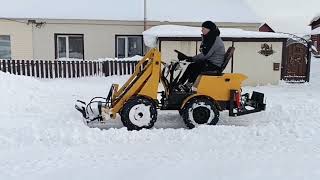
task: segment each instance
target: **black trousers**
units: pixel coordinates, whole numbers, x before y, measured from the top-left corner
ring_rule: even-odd
[[[198,62],[190,63],[182,76],[179,81],[179,84],[185,84],[186,82],[193,83],[194,83],[197,78],[201,73],[201,72],[210,71],[220,70],[220,67],[217,66],[210,63],[205,62],[201,61],[202,62]]]

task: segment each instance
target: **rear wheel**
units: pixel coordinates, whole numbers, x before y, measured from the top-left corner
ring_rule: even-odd
[[[219,111],[214,103],[211,99],[203,97],[198,97],[200,98],[194,98],[188,101],[185,106],[181,111],[181,115],[187,127],[191,129],[200,125],[215,125],[218,123],[219,119]]]
[[[153,127],[157,119],[157,110],[155,105],[152,100],[150,100],[144,97],[135,97],[127,102],[124,106],[121,112],[121,120],[124,126],[129,130],[140,130],[144,128],[149,129]]]

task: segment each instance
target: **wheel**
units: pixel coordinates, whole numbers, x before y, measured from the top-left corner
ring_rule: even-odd
[[[187,127],[191,129],[200,125],[215,125],[218,123],[219,119],[219,111],[214,103],[211,99],[203,97],[196,97],[187,102],[187,103],[181,112],[182,117]]]
[[[157,119],[157,110],[155,105],[153,101],[148,99],[144,97],[136,97],[126,102],[121,112],[121,120],[124,126],[129,130],[140,130],[144,128],[149,129],[153,127]]]

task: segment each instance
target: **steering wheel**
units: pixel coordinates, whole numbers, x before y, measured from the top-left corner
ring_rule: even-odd
[[[181,76],[182,72],[181,67],[181,63],[185,64],[184,63],[186,62],[182,62],[185,60],[183,59],[178,59],[180,60],[176,60],[169,62],[171,63],[164,63],[164,67],[162,71],[162,76],[164,83],[165,81],[166,87],[169,87],[169,91],[172,91],[175,86],[177,85],[178,81]],[[177,50],[173,50],[177,53],[180,54],[182,54],[182,56],[186,56],[184,54]],[[178,72],[175,71],[179,71],[179,70],[181,71],[177,73],[179,74],[175,74]]]

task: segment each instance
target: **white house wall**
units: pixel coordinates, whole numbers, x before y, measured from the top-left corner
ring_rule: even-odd
[[[199,42],[193,41],[162,41],[161,44],[161,52],[162,60],[167,63],[169,63],[172,61],[177,60],[177,53],[174,52],[175,49],[180,51],[189,56],[193,56],[199,53],[200,53],[199,50],[201,44],[200,40]],[[232,46],[232,42],[230,41],[226,41],[225,43],[224,41],[225,47],[229,47]],[[229,63],[224,72],[231,72],[231,63]],[[181,64],[184,72],[186,68],[189,63],[183,63],[185,64]]]
[[[95,24],[91,22],[87,24],[82,22],[80,23],[69,23],[71,22],[63,23],[58,21],[55,23],[50,23],[46,24],[41,28],[34,28],[34,53],[35,59],[55,59],[55,43],[54,34],[84,34],[84,53],[85,59],[93,59],[109,57],[115,57],[115,35],[140,35],[143,31],[143,25],[136,25],[140,23],[132,23],[128,22],[124,23],[102,24]],[[221,26],[226,27],[240,27],[244,29],[255,29],[256,31],[256,26],[251,24],[221,23]],[[159,25],[154,23],[151,25]],[[195,46],[195,42],[194,44],[191,46]]]
[[[168,63],[173,60],[177,60],[177,53],[173,51],[176,50],[178,50],[189,56],[196,55],[196,42],[194,41],[163,41],[161,44],[161,52],[162,60],[167,63]]]
[[[274,84],[278,84],[280,79],[281,71],[273,71],[273,63],[280,63],[281,68],[282,54],[282,42],[234,42],[235,51],[233,61],[233,73],[242,73],[248,76],[248,79],[244,83],[244,85],[249,85],[254,86],[259,85]],[[193,41],[161,41],[161,50],[162,58],[167,62],[176,59],[176,54],[172,50],[176,49],[188,55],[195,55],[197,47],[199,50],[200,42],[197,43]],[[274,54],[267,57],[258,53],[262,49],[260,46],[265,43],[272,45],[273,49],[275,52]],[[223,73],[231,73],[231,59],[229,63]],[[228,47],[232,46],[232,41],[225,41],[224,43],[227,51]]]
[[[14,59],[33,59],[33,51],[32,28],[26,24],[13,21],[4,20],[0,20],[0,35],[10,35],[11,47],[11,58]]]
[[[9,35],[11,36],[11,43],[12,59],[46,59],[51,60],[55,59],[55,33],[60,34],[84,34],[84,53],[85,59],[94,59],[108,57],[115,57],[115,35],[141,35],[144,30],[143,23],[142,21],[119,21],[97,20],[74,20],[44,19],[33,19],[37,22],[44,22],[44,25],[38,28],[31,24],[27,24],[28,19],[11,19],[11,21],[4,20],[0,20],[0,34]],[[218,27],[229,28],[240,28],[246,30],[250,30],[257,31],[260,24],[256,23],[227,23],[217,23]],[[153,22],[148,22],[148,27],[164,24],[188,25],[191,26],[201,26],[201,22],[159,22],[155,21]]]
[[[199,53],[201,42],[191,41],[162,41],[161,44],[161,53],[163,61],[168,62],[172,61],[173,60],[177,60],[177,53],[174,52],[175,49],[180,51],[189,56],[193,56]],[[225,41],[224,43],[226,48],[227,50],[227,48],[232,46],[232,42],[230,41]],[[228,65],[228,66],[225,71],[231,72],[231,66]]]
[[[244,84],[247,85],[259,85],[274,84],[278,84],[280,79],[281,74],[281,67],[278,72],[273,70],[273,63],[280,63],[280,68],[281,66],[282,56],[282,52],[283,42],[235,42],[234,45],[235,49],[234,60],[234,73],[242,73],[248,76],[248,78]],[[272,46],[275,53],[269,56],[265,56],[258,53],[261,49],[261,45],[265,43]]]
[[[143,26],[109,25],[78,24],[47,24],[43,27],[35,30],[34,44],[35,50],[35,59],[55,59],[55,34],[83,34],[84,40],[84,55],[85,59],[93,59],[109,57],[115,57],[115,35],[140,35],[143,30]]]

